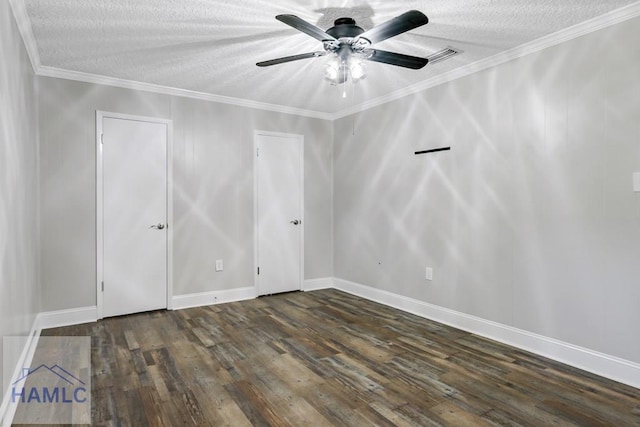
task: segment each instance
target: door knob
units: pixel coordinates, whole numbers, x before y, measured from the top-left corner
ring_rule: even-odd
[[[165,224],[161,223],[156,224],[158,225],[153,225],[149,227],[149,228],[161,230],[165,228]]]
[[[290,221],[290,223],[294,224],[292,225],[297,225],[301,223],[301,221],[297,219]]]

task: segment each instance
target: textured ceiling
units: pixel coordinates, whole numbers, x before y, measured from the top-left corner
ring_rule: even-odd
[[[330,28],[337,17],[350,16],[366,30],[408,10],[417,9],[429,16],[430,24],[375,45],[382,49],[425,57],[449,45],[465,52],[454,58],[416,71],[368,61],[368,77],[357,84],[356,103],[377,98],[452,70],[636,2],[627,0],[504,0],[356,1],[322,0],[293,1],[235,0],[24,0],[42,65],[52,67],[206,93],[327,113],[333,113],[349,108],[354,99],[342,99],[340,90],[323,81],[323,64],[327,58],[315,58],[264,68],[256,67],[255,62],[322,49],[321,43],[273,19],[278,14],[294,14],[324,29]]]

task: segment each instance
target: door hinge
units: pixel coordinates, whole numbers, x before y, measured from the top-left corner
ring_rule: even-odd
[[[104,144],[104,134],[101,134],[100,140],[101,144]]]
[[[260,272],[260,267],[257,267],[257,273],[259,276]]]
[[[259,148],[256,148],[256,156],[259,157]]]
[[[102,281],[101,284],[101,289],[103,293],[104,291],[104,281]]]

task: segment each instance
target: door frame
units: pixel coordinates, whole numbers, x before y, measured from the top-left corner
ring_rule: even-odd
[[[258,136],[270,136],[292,138],[296,139],[300,145],[300,169],[301,173],[300,200],[300,213],[301,229],[299,242],[300,260],[300,267],[299,290],[303,289],[304,277],[304,265],[305,261],[304,252],[304,229],[305,231],[304,205],[304,135],[300,134],[296,134],[256,130],[254,130],[253,156],[254,194],[254,265],[253,272],[256,295],[260,296],[260,290],[258,269],[259,265],[259,224],[258,205],[259,187],[258,164]]]
[[[102,283],[104,276],[103,241],[103,225],[104,221],[103,202],[103,155],[102,148],[103,118],[110,118],[163,124],[167,126],[166,147],[166,166],[167,180],[166,185],[167,251],[166,268],[167,282],[166,297],[167,309],[172,310],[173,284],[173,231],[173,169],[172,165],[173,153],[172,135],[173,131],[172,120],[153,117],[134,115],[96,110],[96,134],[95,138],[96,158],[96,264],[97,268],[96,281],[96,295],[97,319],[103,319],[103,304]]]

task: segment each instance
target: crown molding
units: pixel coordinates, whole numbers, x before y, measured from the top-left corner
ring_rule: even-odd
[[[334,113],[328,113],[285,106],[177,88],[62,69],[42,65],[24,0],[9,0],[11,7],[34,71],[37,75],[78,81],[190,98],[238,106],[325,120],[335,120],[385,104],[428,89],[525,56],[616,24],[640,16],[640,1],[607,13],[492,56],[442,74],[388,94]]]
[[[24,0],[9,0],[10,5],[34,72],[37,76],[44,76],[130,89],[215,102],[238,106],[325,120],[333,120],[332,114],[280,105],[261,102],[189,90],[105,76],[47,66],[42,65],[37,45]]]
[[[265,110],[269,111],[326,120],[332,120],[331,114],[285,106],[207,93],[129,80],[76,71],[62,69],[54,67],[44,66],[40,66],[36,73],[39,76],[51,77],[96,84],[163,94],[215,102],[250,108]]]
[[[425,90],[502,64],[557,45],[579,37],[617,24],[636,17],[640,15],[640,1],[618,9],[532,41],[489,57],[450,71],[399,90],[340,111],[332,115],[333,120],[340,119],[359,112],[421,92]]]
[[[32,29],[31,23],[27,13],[26,6],[23,0],[9,0],[10,5],[29,58],[35,74],[41,66],[41,62],[37,45]]]

